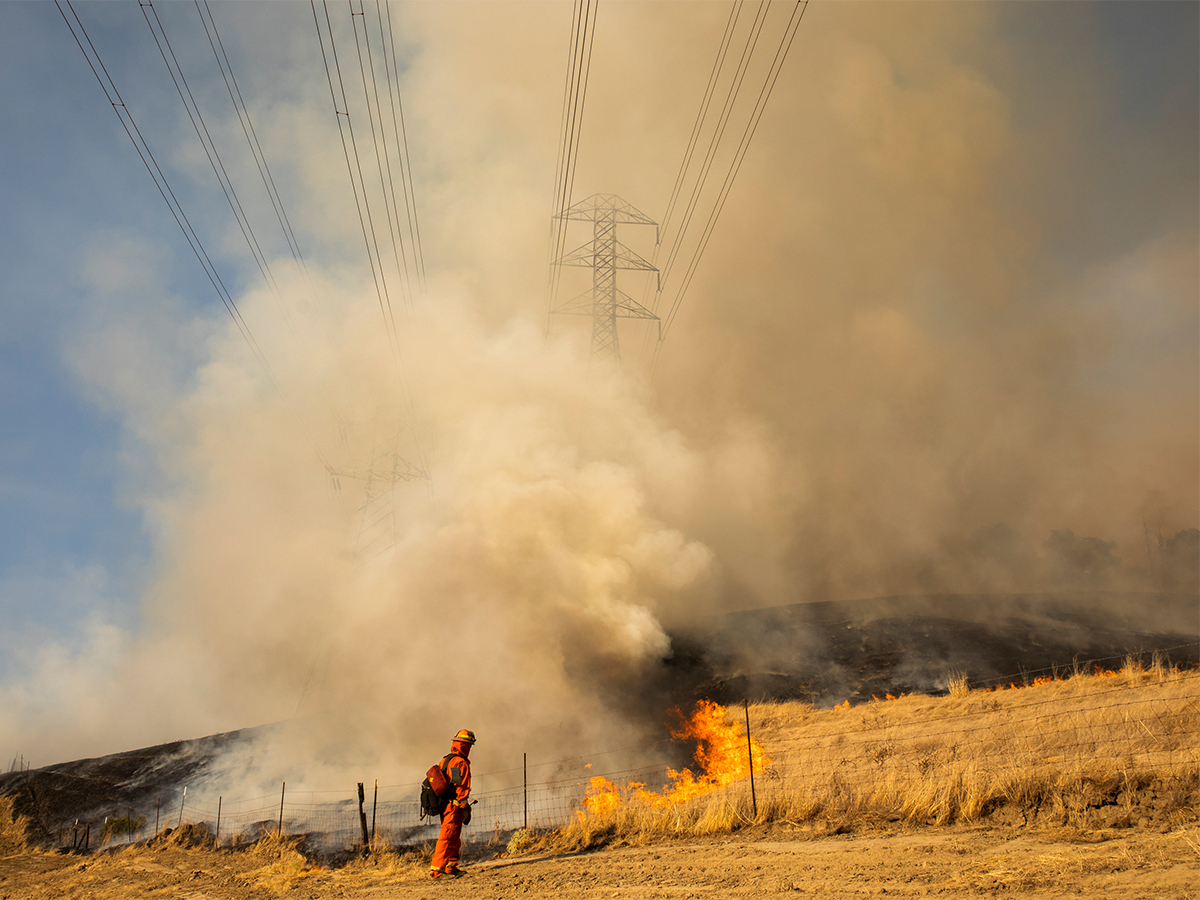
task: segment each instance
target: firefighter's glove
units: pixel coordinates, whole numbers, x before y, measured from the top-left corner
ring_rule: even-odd
[[[467,804],[464,809],[463,818],[462,822],[464,826],[470,824],[472,816],[472,812],[471,805]]]

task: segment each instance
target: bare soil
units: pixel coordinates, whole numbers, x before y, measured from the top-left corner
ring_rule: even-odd
[[[213,851],[176,846],[144,847],[86,856],[26,852],[0,859],[0,900],[170,898],[181,900],[254,900],[273,897],[378,900],[397,898],[611,898],[788,897],[812,895],[823,898],[902,897],[1104,898],[1110,900],[1200,897],[1200,829],[1190,824],[1166,832],[1144,828],[1088,831],[966,827],[910,829],[884,833],[815,837],[801,830],[757,829],[709,839],[692,839],[555,856],[466,859],[469,875],[430,882],[421,859],[389,857],[380,862],[358,861],[333,869],[312,865],[292,851],[271,856],[249,851]]]

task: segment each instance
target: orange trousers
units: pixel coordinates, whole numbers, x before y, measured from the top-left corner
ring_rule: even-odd
[[[462,808],[451,806],[442,817],[441,825],[431,865],[432,870],[444,872],[449,868],[457,866],[460,860],[461,834],[466,809]]]

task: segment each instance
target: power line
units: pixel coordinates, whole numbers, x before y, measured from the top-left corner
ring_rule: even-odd
[[[303,423],[283,392],[277,377],[202,243],[115,84],[70,0],[55,0],[58,9],[103,91],[150,176],[206,275],[254,357],[291,414],[300,422],[300,428],[326,470],[332,467],[304,427]],[[70,11],[74,24],[63,9],[63,2]]]
[[[663,218],[662,228],[665,232],[669,228],[675,205],[681,190],[710,105],[735,30],[742,6],[741,0],[737,0],[732,5],[716,58],[714,62],[697,117]]]
[[[389,47],[392,63],[391,72],[395,72],[395,98],[392,100],[392,75],[388,72],[389,100],[392,107],[393,131],[396,135],[397,150],[401,174],[401,181],[409,227],[410,240],[413,247],[419,283],[423,295],[427,289],[415,191],[412,179],[412,170],[399,83],[399,67],[397,62],[391,16],[391,5],[387,3],[387,28],[380,19],[381,34],[385,36],[385,71]],[[380,1],[376,0],[377,18],[380,10]]]
[[[663,317],[661,329],[651,364],[651,372],[656,367],[662,345],[679,310],[718,220],[783,65],[807,6],[808,0],[796,0],[744,130],[691,257],[667,315]],[[667,282],[683,244],[683,237],[690,225],[709,177],[718,146],[722,139],[766,20],[767,0],[760,0],[758,8],[723,107],[685,211],[683,220],[673,241],[663,273],[663,283]],[[663,289],[661,283],[651,309],[657,313]],[[690,149],[685,155],[684,170],[690,161]],[[724,50],[718,52],[718,59],[723,58]]]
[[[236,112],[243,131],[278,220],[291,254],[311,287],[311,280],[304,257],[273,178],[229,59],[218,31],[208,0],[195,0],[195,4]]]
[[[711,236],[759,123],[762,114],[773,90],[784,61],[789,51],[800,23],[807,8],[808,0],[798,0],[794,7],[749,120],[741,138],[732,163],[719,192],[718,199],[703,230],[701,240],[689,265],[682,283],[664,323],[663,333],[659,341],[659,347],[669,331]]]
[[[669,277],[706,183],[717,153],[717,149],[722,139],[766,19],[767,0],[760,0],[736,69],[715,128],[702,162],[699,176],[686,205],[679,231],[669,253],[667,262],[663,269],[664,281]],[[653,308],[657,312],[658,300],[657,295]]]
[[[294,327],[268,263],[225,167],[160,19],[152,0],[140,0],[140,8],[191,122],[234,216],[263,277],[276,299],[289,329],[294,335]]]
[[[567,212],[573,192],[575,168],[580,142],[583,114],[589,78],[598,0],[577,0],[573,22],[572,51],[568,69],[560,147],[558,172],[556,178],[553,215],[558,218]],[[566,236],[566,219],[554,218],[552,222],[548,304],[548,309],[553,309],[557,294],[559,273],[556,263],[563,253]]]
[[[272,383],[277,385],[274,375],[230,294],[180,204],[108,72],[70,0],[55,0],[56,5],[130,140],[207,276],[255,357],[265,369]],[[74,26],[63,10],[64,2],[75,20]]]
[[[398,215],[390,157],[387,151],[386,131],[383,127],[382,112],[370,38],[363,0],[359,0],[361,10],[356,13],[353,8],[353,0],[348,0],[358,59],[368,120],[374,149],[393,255],[400,281],[402,295],[411,312],[411,288],[408,282],[408,264],[402,241],[397,242]],[[377,134],[371,102],[372,91],[367,87],[367,71],[369,67],[376,110],[379,114],[381,135]],[[362,44],[359,39],[357,18],[362,18],[363,37],[367,50],[367,59],[364,63]],[[380,151],[380,136],[383,142],[383,152]],[[396,206],[396,217],[391,213]],[[392,202],[389,206],[389,188]],[[401,254],[405,260],[401,264]]]
[[[388,337],[388,341],[402,396],[414,423],[416,419],[415,409],[399,347],[399,338],[370,205],[340,65],[327,0],[322,0],[326,32],[329,38],[330,54],[325,53],[324,35],[314,0],[310,0],[329,88],[353,191],[365,245]],[[428,475],[428,465],[418,432],[412,431],[418,454],[421,474]],[[333,73],[338,78],[338,90],[334,90]],[[333,56],[334,68],[329,67],[329,54]],[[342,109],[338,109],[338,93],[341,97]],[[351,151],[355,162],[351,163]]]
[[[322,32],[314,0],[310,0],[335,114],[354,195],[365,246],[393,356],[398,359],[397,338],[386,279],[379,255],[365,182],[356,143],[333,33],[328,7],[327,0],[322,0],[334,69],[337,74],[339,89],[335,92]],[[341,93],[342,109],[338,110],[337,93]],[[357,181],[354,172],[355,165],[359,171]],[[348,131],[350,136],[349,145],[345,137]],[[351,148],[355,164],[351,165]],[[361,198],[359,190],[360,183],[362,187]]]
[[[742,0],[736,0],[731,5],[730,12],[693,127],[660,227],[660,232],[669,232],[676,203],[686,179],[687,173],[715,92],[729,47],[735,32],[742,5]],[[650,261],[656,265],[663,244],[657,241]],[[650,300],[651,284],[648,280],[643,295],[643,305]],[[642,345],[644,349],[652,333],[647,329]],[[657,307],[657,295],[653,305]]]
[[[555,179],[551,202],[551,213],[548,246],[547,312],[552,311],[554,300],[554,281],[558,254],[558,234],[564,223],[559,219],[561,187],[563,178],[574,73],[580,29],[582,2],[578,0],[572,6],[571,40],[563,93],[563,105],[560,123],[560,136],[557,150]]]

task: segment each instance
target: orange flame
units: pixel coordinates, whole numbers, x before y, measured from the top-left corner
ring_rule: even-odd
[[[676,805],[750,776],[752,758],[754,770],[760,771],[771,762],[757,741],[750,740],[748,754],[746,734],[739,723],[725,724],[726,708],[710,701],[700,701],[689,719],[682,720],[678,729],[670,729],[671,736],[677,739],[694,739],[699,743],[694,758],[702,773],[698,775],[688,768],[678,771],[668,768],[667,775],[671,782],[661,793],[646,789],[643,783],[630,782],[620,786],[602,776],[591,777],[583,804],[587,812],[576,811],[582,821],[588,813],[598,816],[610,813],[631,797],[648,806],[659,807]]]

